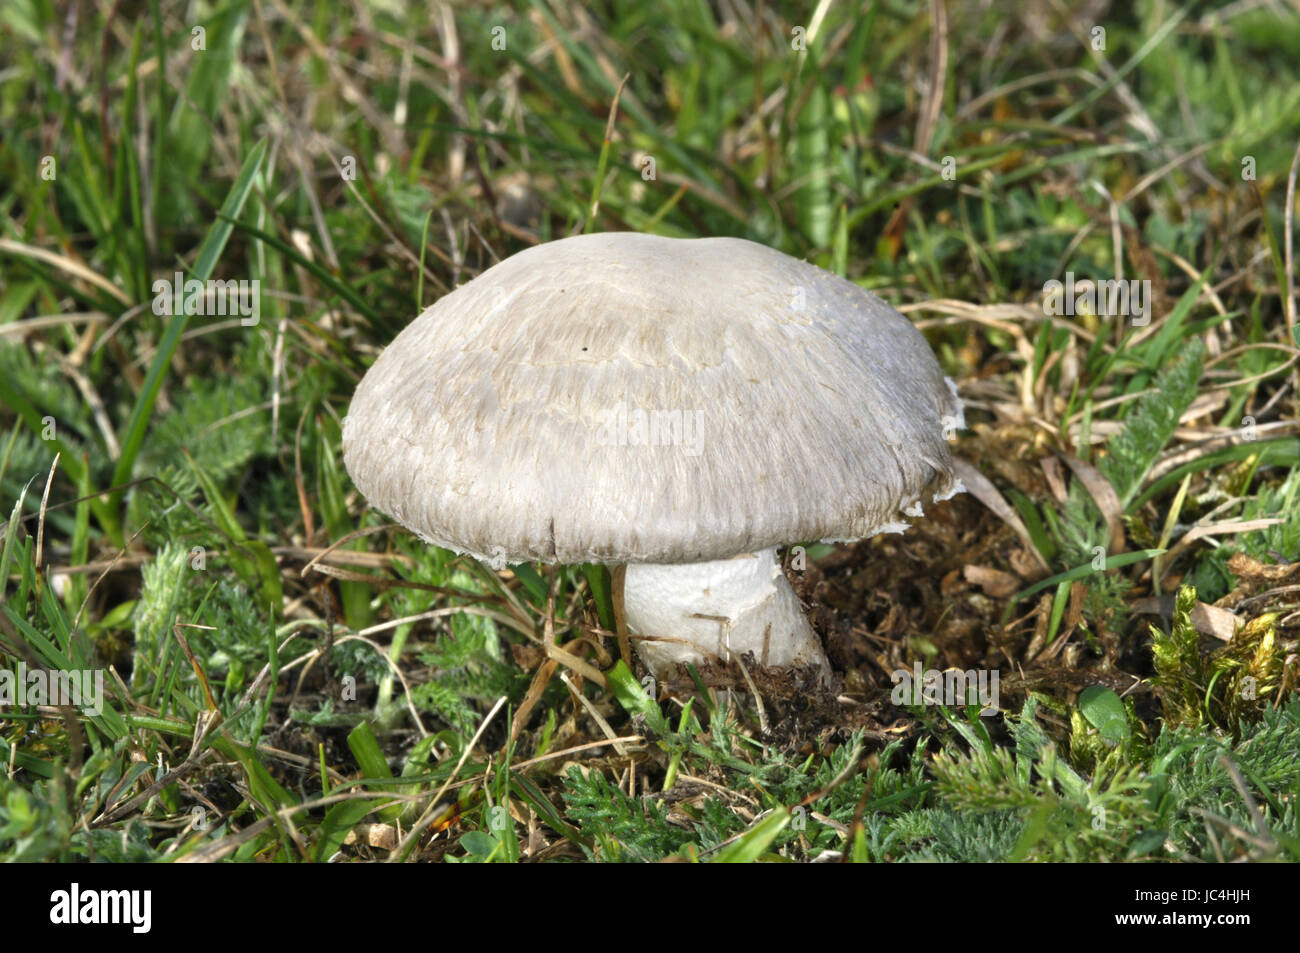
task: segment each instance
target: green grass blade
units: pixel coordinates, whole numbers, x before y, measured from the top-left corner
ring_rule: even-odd
[[[135,461],[141,450],[163,379],[189,318],[182,308],[182,313],[172,315],[127,424],[125,438],[121,441],[122,451],[113,473],[113,485],[118,486],[129,481]],[[267,149],[267,142],[264,138],[252,148],[223,205],[219,220],[211,226],[200,248],[190,276],[204,282],[209,279],[233,229],[231,221],[239,215],[251,191]],[[118,503],[124,490],[114,492],[114,503]]]

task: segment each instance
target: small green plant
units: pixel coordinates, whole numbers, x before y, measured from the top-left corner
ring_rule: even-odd
[[[1239,629],[1228,644],[1203,652],[1200,637],[1190,615],[1197,602],[1197,592],[1191,585],[1178,591],[1172,625],[1168,633],[1151,626],[1153,660],[1156,673],[1152,681],[1159,688],[1165,722],[1172,727],[1207,725],[1228,731],[1239,738],[1242,723],[1256,723],[1279,691],[1287,651],[1277,642],[1275,612],[1257,616]]]

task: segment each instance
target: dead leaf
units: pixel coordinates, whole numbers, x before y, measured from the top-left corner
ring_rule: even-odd
[[[1198,601],[1191,613],[1191,620],[1198,633],[1212,636],[1223,641],[1230,641],[1242,620],[1229,610]],[[1136,600],[1132,605],[1133,611],[1140,614],[1160,615],[1167,618],[1171,617],[1175,606],[1175,596],[1169,595],[1160,597],[1149,597]]]
[[[953,470],[968,491],[1016,532],[1044,573],[1051,570],[1038,552],[1028,531],[1020,517],[997,489],[981,472],[968,462],[954,457],[953,462]]]
[[[967,564],[961,572],[968,583],[979,586],[988,596],[995,598],[1008,598],[1020,589],[1022,585],[1021,580],[1014,575],[994,568],[972,565]]]
[[[1235,553],[1229,558],[1228,569],[1240,579],[1241,584],[1254,586],[1263,583],[1270,585],[1287,579],[1293,575],[1300,575],[1300,563],[1291,563],[1279,565],[1266,564],[1244,553]]]
[[[1017,548],[1010,553],[1008,560],[1011,569],[1024,580],[1035,580],[1040,575],[1039,564],[1031,554],[1032,550],[1028,551],[1022,548]]]
[[[1054,498],[1060,503],[1065,503],[1067,496],[1067,490],[1060,463],[1056,457],[1043,457],[1038,461]]]

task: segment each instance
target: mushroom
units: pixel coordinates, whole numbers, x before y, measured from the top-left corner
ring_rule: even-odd
[[[633,233],[604,233],[566,238],[521,251],[440,299],[400,333],[363,377],[343,425],[344,459],[355,485],[369,501],[429,542],[479,559],[497,569],[520,562],[625,564],[625,621],[644,663],[661,679],[678,674],[677,663],[728,662],[749,653],[763,667],[811,666],[825,681],[830,671],[825,654],[777,560],[777,547],[803,541],[850,541],[905,529],[926,496],[941,501],[961,491],[945,437],[963,424],[961,403],[921,334],[898,312],[854,283],[759,244],[732,238],[676,239]]]

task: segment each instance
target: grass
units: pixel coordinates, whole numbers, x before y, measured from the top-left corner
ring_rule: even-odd
[[[1095,25],[1044,4],[1013,21],[979,4],[739,5],[538,2],[429,17],[424,7],[310,0],[184,5],[152,0],[135,20],[104,1],[61,12],[40,0],[10,0],[0,12],[0,123],[0,524],[0,672],[95,670],[105,675],[101,709],[7,703],[0,711],[0,857],[7,860],[478,861],[561,860],[1300,860],[1296,635],[1300,630],[1300,342],[1294,294],[1294,185],[1300,138],[1300,17],[1263,3],[1103,6]],[[607,568],[522,566],[500,573],[418,541],[364,505],[341,466],[340,418],[372,357],[422,308],[511,252],[571,233],[631,229],[673,236],[740,235],[822,265],[886,296],[922,329],[968,405],[954,449],[982,479],[900,537],[814,548],[790,571],[844,683],[837,697],[750,700],[706,690],[653,698],[619,651]],[[1000,673],[1000,707],[891,703],[892,673],[914,666]],[[1149,322],[1084,309],[1047,315],[1044,284],[1067,276],[1150,281]],[[156,281],[258,281],[258,320],[167,310]]]

